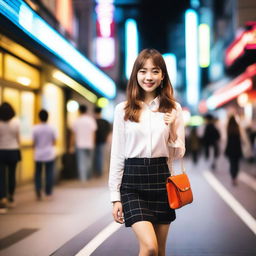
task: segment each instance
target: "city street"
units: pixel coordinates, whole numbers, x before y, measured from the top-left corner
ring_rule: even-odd
[[[138,254],[138,244],[131,229],[118,224],[113,223],[111,215],[111,206],[107,186],[107,174],[102,179],[92,180],[84,184],[80,184],[75,181],[63,182],[56,187],[54,200],[38,202],[34,200],[33,188],[28,186],[20,189],[17,193],[17,205],[15,209],[11,209],[8,214],[0,217],[0,255],[7,256],[13,255],[18,256],[69,255],[117,256]],[[234,187],[231,185],[226,159],[219,159],[216,171],[210,171],[205,162],[202,158],[197,165],[193,165],[188,159],[185,164],[188,174],[191,180],[194,196],[194,202],[184,208],[177,210],[177,219],[172,225],[168,236],[167,255],[174,256],[198,256],[202,255],[221,256],[251,256],[256,255],[256,210],[255,197],[256,193],[255,178],[255,164],[242,163],[238,186]]]

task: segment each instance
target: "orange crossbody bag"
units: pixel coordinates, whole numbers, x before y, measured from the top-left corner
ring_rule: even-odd
[[[189,179],[185,171],[183,164],[183,160],[181,160],[181,165],[182,173],[177,175],[171,176],[167,178],[166,186],[168,198],[169,206],[173,209],[177,209],[182,207],[193,202],[193,195]]]

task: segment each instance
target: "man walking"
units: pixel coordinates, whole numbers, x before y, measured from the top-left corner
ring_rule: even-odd
[[[35,174],[35,185],[37,200],[41,200],[42,198],[41,189],[42,191],[42,172],[44,166],[45,168],[45,194],[47,199],[51,198],[53,190],[54,176],[54,163],[55,157],[54,146],[56,142],[57,137],[55,129],[47,123],[48,117],[48,113],[46,110],[42,109],[39,114],[40,123],[34,126],[33,133],[33,139],[35,151],[35,157],[34,155],[36,167]]]
[[[97,127],[96,121],[87,113],[87,105],[80,105],[79,110],[80,115],[74,123],[72,127],[71,141],[70,144],[71,147],[75,146],[79,179],[82,181],[88,180],[91,175],[92,164],[93,158],[93,152],[95,144],[95,134]]]

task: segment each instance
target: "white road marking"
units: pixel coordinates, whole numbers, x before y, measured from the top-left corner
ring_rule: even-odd
[[[247,185],[252,188],[252,189],[256,191],[256,182],[255,178],[245,172],[240,172],[238,178],[240,180]]]
[[[249,228],[256,236],[256,221],[250,213],[244,208],[220,182],[215,177],[211,172],[207,171],[206,171],[202,173],[204,177],[212,187],[228,205]]]
[[[115,222],[112,222],[92,239],[85,247],[76,254],[76,256],[88,256],[92,254],[104,241],[120,228],[122,227],[122,225]]]

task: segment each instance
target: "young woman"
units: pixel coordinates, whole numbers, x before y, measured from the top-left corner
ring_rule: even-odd
[[[14,196],[16,185],[16,168],[18,163],[21,159],[20,148],[19,127],[19,123],[15,116],[15,112],[12,106],[9,103],[5,102],[0,106],[0,214],[3,214],[7,212],[7,207],[15,207]]]
[[[237,178],[239,171],[239,163],[242,156],[241,138],[239,126],[234,116],[230,116],[227,127],[227,142],[225,150],[225,154],[227,157],[229,161],[230,169],[230,174],[232,179],[232,183],[235,187],[237,184]]]
[[[182,110],[179,104],[175,100],[173,96],[173,90],[162,55],[157,51],[153,49],[145,49],[139,55],[135,61],[127,89],[127,101],[121,103],[116,106],[114,117],[113,134],[110,165],[109,184],[113,206],[113,216],[115,221],[119,223],[125,223],[125,227],[131,227],[135,233],[140,245],[140,250],[139,255],[157,255],[161,256],[165,255],[166,241],[170,223],[176,219],[175,211],[169,208],[165,183],[167,178],[170,174],[167,162],[182,157],[185,151],[184,140],[184,127],[182,117]]]

